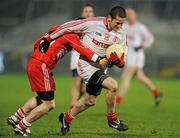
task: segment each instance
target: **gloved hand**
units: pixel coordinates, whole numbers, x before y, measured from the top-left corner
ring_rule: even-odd
[[[136,47],[133,49],[137,52],[141,49],[145,47],[142,45],[138,46],[140,47]]]
[[[43,38],[41,41],[39,48],[39,51],[43,53],[46,53],[49,47],[50,43],[46,38]]]
[[[120,68],[124,67],[125,63],[125,59],[123,58],[125,58],[125,54],[123,53],[120,59],[120,62],[117,64],[115,65]]]
[[[99,56],[96,61],[97,62],[103,67],[107,67],[108,65],[108,59],[105,57],[103,57]]]
[[[115,53],[117,52],[112,52],[110,55],[109,60],[108,58],[109,64],[108,62],[108,67],[113,67],[111,66],[116,65],[120,63],[120,60],[117,54]]]

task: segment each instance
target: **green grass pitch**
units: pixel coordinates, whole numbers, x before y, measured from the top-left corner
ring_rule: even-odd
[[[170,138],[179,138],[180,136],[180,80],[153,79],[155,83],[164,93],[163,101],[159,107],[155,107],[153,99],[148,89],[138,82],[133,80],[124,103],[118,108],[119,117],[124,120],[129,126],[129,130],[125,132],[119,132],[113,129],[108,127],[106,121],[106,117],[105,92],[103,91],[99,98],[97,103],[95,106],[80,114],[77,119],[72,122],[71,127],[71,133],[69,138],[142,138],[149,138],[147,137],[159,138],[163,137]],[[4,75],[0,75],[0,137],[22,137],[20,136],[15,136],[11,127],[6,124],[6,120],[8,116],[15,112],[15,110],[29,98],[35,94],[31,92],[29,85],[26,75],[19,75],[8,74]],[[32,134],[30,137],[49,137],[53,138],[58,137],[63,137],[56,134],[59,132],[59,124],[57,120],[59,113],[67,111],[69,104],[70,99],[71,77],[60,76],[55,74],[56,86],[57,86],[56,97],[56,108],[51,112],[36,122],[31,126]],[[119,81],[120,84],[120,78]]]

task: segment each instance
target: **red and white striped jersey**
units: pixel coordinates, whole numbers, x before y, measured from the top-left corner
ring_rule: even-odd
[[[127,36],[127,43],[129,48],[133,48],[141,46],[144,46],[145,48],[149,47],[153,44],[154,40],[154,38],[152,34],[150,32],[145,25],[139,22],[137,22],[134,24],[130,25],[130,24],[126,22],[126,23],[123,24],[123,27],[122,27],[125,32]]]
[[[115,31],[109,29],[106,17],[94,17],[86,19],[82,20],[79,20],[68,22],[62,25],[46,39],[55,39],[60,36],[66,33],[72,32],[77,33],[84,33],[83,40],[82,38],[82,43],[91,50],[100,56],[105,56],[105,51],[107,47],[115,43],[118,43],[124,46],[126,52],[127,50],[126,41],[126,37],[125,33],[122,29],[117,32],[113,32]]]

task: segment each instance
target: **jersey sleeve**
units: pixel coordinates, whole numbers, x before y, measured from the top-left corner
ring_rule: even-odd
[[[141,32],[140,31],[142,39],[142,44],[140,45],[142,45],[146,48],[151,46],[152,45],[154,41],[154,37],[151,33],[147,28],[145,25],[142,25],[140,30]]]
[[[34,51],[39,47],[40,43],[43,38],[44,37],[49,34],[55,31],[59,26],[60,25],[58,25],[51,27],[48,31],[48,32],[44,34],[35,41],[34,46]]]
[[[68,22],[62,25],[54,32],[48,36],[47,40],[49,41],[53,40],[62,35],[68,33],[82,33],[80,32],[84,33],[88,32],[88,31],[93,23],[93,20],[88,18],[88,19],[79,20],[73,21]]]
[[[75,50],[81,55],[85,57],[89,60],[96,62],[97,58],[98,60],[98,55],[96,54],[88,48],[83,45],[80,40],[78,35],[74,34],[68,34],[61,36],[68,41],[74,50]]]

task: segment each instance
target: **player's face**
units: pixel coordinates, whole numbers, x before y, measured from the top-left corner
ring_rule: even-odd
[[[136,12],[132,9],[128,9],[126,10],[127,16],[127,21],[131,24],[135,23],[137,18]]]
[[[118,16],[114,19],[110,18],[112,17],[108,17],[109,19],[108,18],[109,24],[111,29],[116,32],[117,31],[122,28],[123,23],[125,22],[126,18],[118,17]]]
[[[84,7],[82,14],[82,17],[86,18],[90,17],[94,17],[94,11],[92,7],[90,6],[86,6],[88,7]]]

